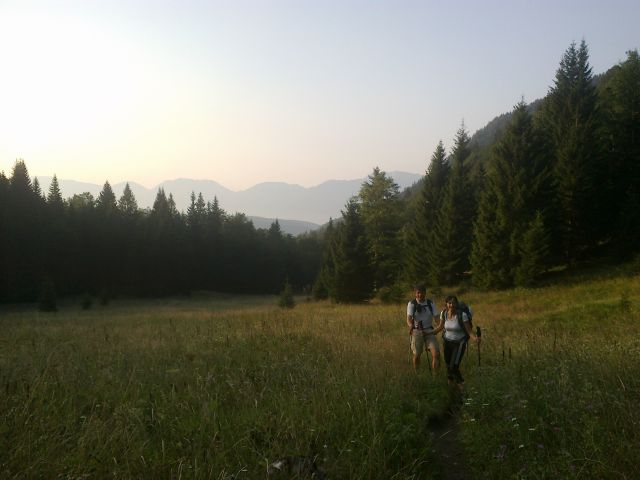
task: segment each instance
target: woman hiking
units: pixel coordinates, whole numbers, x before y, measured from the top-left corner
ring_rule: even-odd
[[[481,339],[472,331],[470,320],[465,312],[459,310],[459,303],[456,296],[450,294],[445,301],[445,309],[441,314],[441,322],[439,326],[444,329],[444,356],[447,367],[447,377],[450,385],[456,384],[461,392],[464,390],[464,380],[460,371],[460,365],[466,349],[469,338],[472,338],[478,345]]]

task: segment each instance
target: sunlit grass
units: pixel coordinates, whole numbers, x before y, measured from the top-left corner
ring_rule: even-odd
[[[3,418],[0,461],[4,477],[93,476],[141,477],[264,478],[267,465],[282,456],[297,454],[317,457],[318,464],[335,478],[411,478],[424,472],[428,462],[425,417],[443,406],[442,391],[430,380],[416,378],[409,366],[406,340],[397,336],[402,331],[402,307],[346,307],[302,302],[291,312],[276,308],[272,298],[246,300],[237,297],[223,308],[217,302],[183,301],[113,304],[85,312],[72,308],[50,315],[23,312],[4,316],[0,362],[4,392],[0,405]]]
[[[444,409],[449,399],[444,377],[427,378],[425,365],[417,378],[410,365],[403,306],[341,306],[298,299],[293,310],[277,309],[275,297],[212,296],[202,293],[191,298],[150,301],[117,301],[85,311],[71,302],[52,315],[25,309],[0,316],[0,473],[3,478],[265,478],[268,463],[287,455],[311,455],[330,478],[438,478],[426,418]],[[640,278],[621,275],[536,289],[484,293],[469,291],[463,297],[473,306],[475,323],[484,329],[481,349],[471,346],[462,366],[467,383],[467,396],[460,412],[460,438],[469,457],[467,462],[477,478],[634,478],[640,421],[639,342],[637,332]]]
[[[471,392],[464,411],[463,436],[471,456],[484,467],[476,472],[479,478],[634,478],[638,455],[640,412],[636,407],[640,396],[640,342],[637,331],[640,296],[640,278],[621,276],[615,278],[536,289],[485,294],[476,297],[479,313],[476,317],[487,333],[482,349],[485,360],[481,368],[469,361]]]

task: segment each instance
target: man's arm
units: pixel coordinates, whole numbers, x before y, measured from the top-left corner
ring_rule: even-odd
[[[409,333],[411,333],[414,325],[413,316],[409,315],[407,315],[407,325],[409,329]]]

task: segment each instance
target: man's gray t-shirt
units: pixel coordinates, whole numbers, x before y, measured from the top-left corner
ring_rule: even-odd
[[[416,329],[433,330],[433,323],[434,313],[437,312],[435,302],[431,302],[431,309],[429,306],[428,301],[426,298],[425,301],[421,303],[416,302],[418,306],[417,311],[413,301],[410,301],[407,306],[407,316],[410,316],[414,318],[414,328]]]

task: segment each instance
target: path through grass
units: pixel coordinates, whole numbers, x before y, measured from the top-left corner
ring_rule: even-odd
[[[414,375],[409,364],[403,306],[340,306],[300,301],[293,311],[277,309],[274,298],[202,297],[196,299],[147,302],[116,302],[84,312],[70,304],[54,315],[27,310],[0,313],[0,477],[5,478],[265,478],[268,463],[286,455],[312,456],[330,479],[444,479],[426,421],[446,408],[449,399],[444,380]],[[635,476],[640,423],[640,342],[637,331],[640,296],[640,278],[623,275],[537,289],[487,293],[467,292],[464,297],[475,309],[475,322],[483,327],[482,366],[473,345],[463,363],[468,393],[458,415],[457,434],[472,478],[631,478]]]

